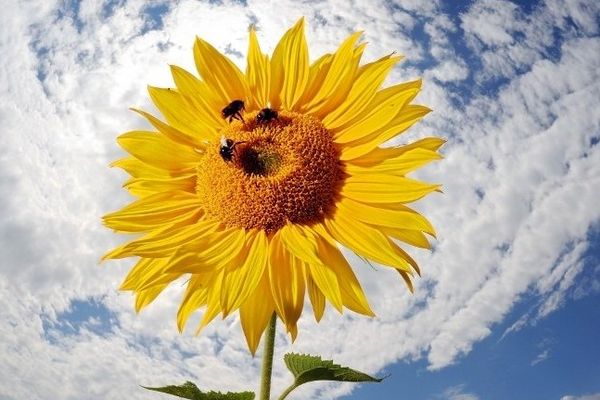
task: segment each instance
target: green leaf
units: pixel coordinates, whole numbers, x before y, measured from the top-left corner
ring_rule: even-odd
[[[224,393],[211,391],[209,392],[201,392],[194,383],[188,381],[183,384],[178,386],[172,385],[161,387],[151,387],[141,386],[144,388],[150,390],[164,393],[191,400],[252,400],[255,398],[255,394],[251,392],[230,392]]]
[[[295,381],[293,385],[296,387],[307,382],[329,380],[329,381],[352,382],[381,382],[383,379],[376,378],[356,370],[336,364],[331,360],[322,360],[321,357],[294,353],[289,353],[284,356],[285,364],[295,377]]]

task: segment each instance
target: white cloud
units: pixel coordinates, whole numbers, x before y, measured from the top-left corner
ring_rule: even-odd
[[[600,192],[600,149],[590,146],[591,138],[600,136],[600,112],[596,105],[600,92],[600,40],[580,37],[595,32],[590,15],[598,12],[591,4],[551,2],[526,18],[510,3],[475,2],[462,20],[467,39],[482,52],[483,72],[477,71],[457,54],[447,34],[459,34],[455,21],[441,14],[436,3],[411,2],[398,5],[356,3],[352,9],[337,1],[299,3],[281,0],[276,8],[265,2],[250,1],[247,9],[235,1],[221,5],[181,0],[164,18],[164,29],[139,33],[147,22],[143,1],[127,1],[104,20],[97,1],[82,2],[78,14],[60,18],[62,3],[40,2],[4,8],[0,18],[0,49],[6,62],[0,66],[0,116],[3,142],[0,148],[0,300],[0,358],[5,372],[0,377],[0,398],[65,399],[145,398],[137,384],[162,384],[191,378],[203,388],[253,389],[258,375],[258,360],[248,356],[236,317],[215,323],[198,337],[177,334],[173,321],[182,288],[175,284],[138,317],[133,312],[130,296],[115,291],[130,265],[127,261],[98,266],[99,256],[119,239],[99,225],[99,216],[129,201],[119,188],[123,175],[105,166],[120,154],[113,140],[119,132],[145,125],[126,108],[132,104],[150,108],[144,85],[170,85],[168,62],[193,70],[191,48],[194,33],[201,35],[221,49],[228,47],[245,55],[248,23],[256,21],[264,48],[271,50],[280,34],[301,15],[307,15],[311,55],[331,50],[352,29],[364,29],[370,59],[397,49],[414,62],[432,58],[430,69],[395,69],[393,79],[427,78],[420,101],[436,111],[409,135],[439,134],[450,137],[444,161],[423,171],[419,176],[444,183],[445,193],[417,204],[439,227],[435,253],[414,251],[425,272],[414,296],[409,295],[391,271],[366,267],[355,257],[351,258],[379,316],[371,320],[348,315],[341,317],[329,310],[319,326],[306,314],[300,321],[300,337],[292,348],[283,334],[278,336],[277,358],[290,349],[315,353],[373,373],[398,360],[426,357],[432,370],[451,364],[491,331],[529,287],[546,299],[539,318],[556,309],[576,282],[587,243],[585,234],[600,218],[595,195]],[[56,319],[72,300],[98,297],[119,321],[112,331],[100,336],[90,328],[49,341],[44,330],[43,318]],[[499,93],[463,98],[459,108],[452,100],[469,93],[447,89],[443,82],[461,83],[477,73],[511,78]],[[560,58],[545,60],[544,48],[553,40],[534,31],[556,15],[573,18],[580,32],[565,31]],[[352,390],[350,385],[332,387],[321,385],[306,386],[299,396],[335,398]],[[280,391],[291,379],[280,363],[276,365],[274,385]],[[409,32],[420,23],[431,43],[416,42]],[[477,399],[455,386],[446,398]],[[515,22],[503,26],[491,8]],[[508,68],[497,61],[508,54]],[[485,27],[478,12],[489,18]],[[513,38],[523,30],[524,40]]]
[[[537,355],[536,356],[533,360],[532,359],[531,366],[534,366],[544,361],[549,358],[550,354],[550,350],[546,349]]]
[[[596,393],[598,394],[593,394],[577,396],[573,395],[567,395],[560,398],[560,400],[600,400],[600,393]]]
[[[432,70],[431,75],[433,78],[437,79],[442,82],[460,81],[464,80],[468,77],[469,71],[465,64],[463,60],[457,59],[459,60],[446,60],[440,63],[436,68]]]
[[[476,2],[461,17],[461,26],[465,33],[466,40],[472,48],[480,52],[483,69],[477,73],[480,82],[492,78],[508,77],[512,78],[521,72],[527,71],[536,61],[549,57],[551,48],[561,43],[556,38],[568,39],[595,34],[598,29],[597,22],[593,16],[598,14],[600,7],[598,3],[581,0],[566,2],[552,0],[533,6],[533,11],[528,15],[512,2],[498,0],[485,0]]]
[[[479,400],[478,396],[472,393],[468,393],[464,392],[465,385],[456,385],[445,389],[441,396],[438,398],[445,400]]]

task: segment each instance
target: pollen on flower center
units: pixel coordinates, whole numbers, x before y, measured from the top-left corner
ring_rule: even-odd
[[[221,144],[217,141],[210,146],[198,167],[197,193],[208,216],[213,217],[229,227],[256,228],[271,232],[280,228],[288,221],[295,223],[310,223],[320,221],[331,207],[343,176],[338,154],[330,134],[320,121],[311,116],[282,111],[277,118],[267,122],[256,122],[256,113],[244,114],[245,122],[235,121],[220,133],[226,138],[234,141],[231,160],[224,159],[219,152]]]

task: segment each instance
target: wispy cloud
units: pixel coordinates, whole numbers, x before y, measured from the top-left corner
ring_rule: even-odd
[[[537,355],[531,363],[531,366],[534,366],[544,361],[548,358],[550,354],[550,350],[546,349]]]
[[[446,389],[444,391],[440,396],[440,400],[478,400],[480,399],[476,394],[470,393],[465,392],[465,384],[453,386]]]
[[[560,400],[600,400],[600,393],[596,393],[598,394],[581,395],[577,396],[573,395],[567,395],[560,398]]]

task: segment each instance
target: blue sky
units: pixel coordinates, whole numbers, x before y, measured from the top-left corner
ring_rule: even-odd
[[[0,115],[3,143],[0,154],[0,305],[0,399],[144,399],[169,397],[141,392],[138,384],[165,384],[192,380],[205,389],[250,390],[258,378],[260,359],[249,357],[236,316],[213,324],[197,338],[190,329],[180,336],[174,323],[182,285],[173,285],[142,313],[135,315],[131,296],[116,290],[132,263],[127,261],[98,265],[98,257],[121,240],[100,225],[100,216],[130,201],[120,188],[124,176],[106,165],[122,155],[114,140],[119,133],[146,126],[127,107],[138,106],[154,111],[146,93],[146,85],[172,86],[168,63],[194,70],[191,48],[195,34],[203,37],[244,67],[249,24],[256,24],[262,47],[270,52],[283,32],[300,17],[305,15],[311,58],[333,49],[350,31],[364,30],[368,61],[395,50],[406,56],[386,84],[423,77],[425,85],[417,100],[435,111],[393,145],[432,135],[447,137],[443,161],[420,171],[417,177],[444,184],[444,193],[416,204],[439,230],[433,252],[411,250],[424,270],[412,297],[389,272],[348,256],[378,316],[371,321],[328,309],[322,323],[315,324],[306,306],[296,343],[280,333],[275,356],[291,351],[319,354],[378,376],[390,375],[383,383],[357,386],[316,384],[299,391],[295,398],[476,400],[519,399],[600,400],[600,307],[600,209],[597,205],[600,182],[600,6],[594,0],[509,1],[505,0],[362,2],[279,0],[275,6],[263,0],[177,1],[108,0],[31,2],[6,5],[0,18],[0,50],[5,61],[0,65]],[[291,376],[279,362],[274,373],[275,393],[288,385]]]

